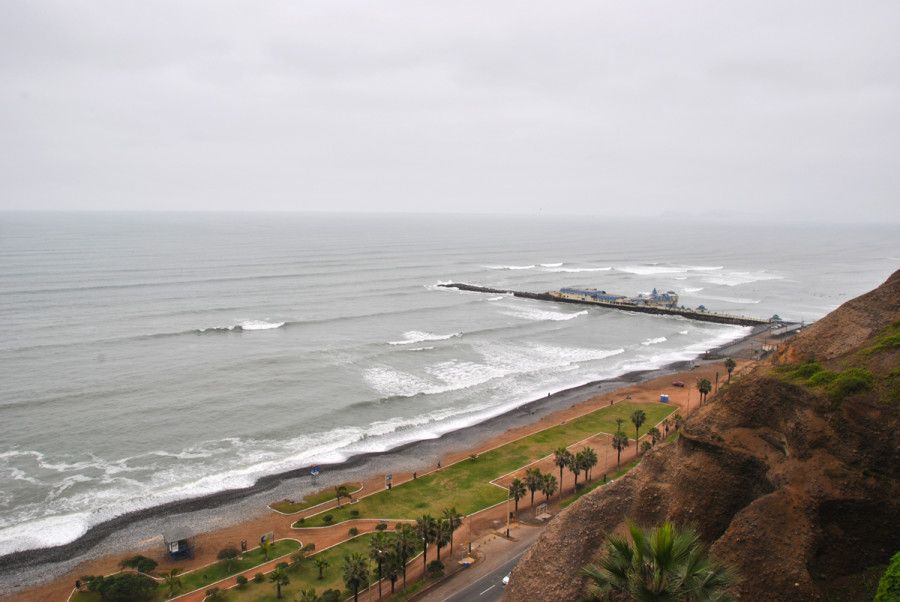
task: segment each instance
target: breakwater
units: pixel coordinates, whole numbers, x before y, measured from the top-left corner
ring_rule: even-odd
[[[497,289],[460,283],[449,283],[438,285],[447,288],[455,288],[459,290],[492,294],[505,294],[525,298],[563,303],[570,303],[595,306],[606,308],[633,312],[663,315],[675,315],[698,321],[745,326],[757,326],[770,323],[767,319],[731,315],[713,312],[671,307],[665,307],[608,302],[597,300],[583,300],[563,298],[549,293],[534,293],[519,291]]]

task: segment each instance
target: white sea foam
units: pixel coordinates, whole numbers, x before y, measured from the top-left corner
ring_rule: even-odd
[[[586,267],[555,267],[546,271],[549,271],[559,273],[574,273],[597,272],[609,271],[613,268],[610,266],[605,267],[594,267],[590,268]]]
[[[564,264],[562,263],[540,263],[541,267],[550,268],[556,267],[560,267]]]
[[[530,265],[489,265],[481,266],[487,269],[496,270],[528,270],[537,267],[533,264]]]
[[[647,346],[662,343],[667,341],[667,337],[659,337],[655,338],[651,338],[644,341],[640,344]]]
[[[500,312],[505,315],[535,321],[568,321],[588,314],[587,310],[570,313],[558,312],[542,310],[532,307],[517,307],[515,308],[507,308],[507,310]]]
[[[285,322],[269,322],[258,320],[250,320],[239,323],[239,325],[243,331],[264,330],[279,328],[285,324]]]
[[[690,288],[692,287],[687,287],[683,289],[685,293],[693,293],[698,292],[704,290],[704,287],[698,287]]]
[[[704,281],[712,284],[728,286],[737,286],[754,282],[783,279],[783,276],[762,271],[754,272],[741,272],[730,272],[718,274],[710,274],[703,277]]]
[[[614,269],[618,271],[642,276],[649,275],[677,274],[691,272],[708,272],[722,270],[724,266],[669,266],[653,264],[644,264],[646,265],[628,266],[618,266]]]
[[[403,334],[404,339],[399,341],[392,341],[388,343],[391,345],[407,345],[431,341],[446,340],[462,336],[460,332],[447,334],[437,334],[419,331],[408,331]]]
[[[761,302],[761,300],[752,299],[744,298],[739,298],[723,296],[709,295],[704,295],[701,297],[705,300],[709,300],[729,303],[740,304],[757,304]]]

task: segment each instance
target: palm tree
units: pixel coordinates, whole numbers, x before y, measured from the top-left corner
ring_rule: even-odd
[[[398,528],[392,539],[392,548],[400,563],[402,568],[403,584],[404,591],[406,591],[406,568],[409,557],[415,552],[417,536],[415,528],[409,524],[398,525]]]
[[[678,413],[676,413],[673,417],[676,431],[679,430],[682,425],[684,420],[682,416]]]
[[[377,532],[369,541],[369,557],[377,563],[377,573],[379,589],[379,600],[382,600],[381,580],[382,582],[382,565],[387,559],[390,554],[388,536],[383,532]]]
[[[592,473],[592,469],[598,464],[598,457],[596,453],[593,449],[589,447],[585,447],[582,451],[585,458],[585,465],[586,477],[590,482],[590,477]]]
[[[450,537],[450,543],[451,557],[452,559],[453,539],[453,532],[462,525],[462,515],[458,513],[454,507],[450,508],[445,508],[443,512],[443,519],[448,525]]]
[[[558,447],[554,453],[554,463],[560,469],[559,486],[560,499],[561,501],[563,478],[563,469],[568,466],[570,453],[565,447]]]
[[[629,440],[627,436],[623,431],[619,430],[612,438],[612,447],[617,450],[618,454],[617,459],[617,473],[620,466],[621,451],[629,446]]]
[[[347,587],[353,591],[354,595],[354,601],[358,602],[358,592],[361,586],[368,582],[368,561],[358,551],[344,557],[342,568],[342,577]]]
[[[317,556],[314,558],[314,562],[318,571],[318,580],[323,580],[323,573],[324,569],[329,567],[330,563],[323,556]]]
[[[731,600],[724,590],[729,585],[738,581],[737,573],[729,566],[717,563],[709,558],[707,546],[700,541],[696,530],[691,527],[679,529],[668,523],[652,529],[638,527],[627,521],[632,540],[608,534],[607,553],[599,565],[588,565],[579,572],[595,583],[590,600],[626,599],[633,600],[683,600],[698,601],[713,600],[720,601]]]
[[[311,588],[308,590],[301,590],[300,595],[298,602],[319,602],[321,598],[317,594],[315,588]]]
[[[281,590],[282,586],[290,584],[290,579],[282,566],[281,568],[277,568],[270,573],[269,577],[269,581],[275,585],[277,589],[277,599],[282,599]]]
[[[668,436],[669,430],[671,423],[671,422],[669,418],[665,418],[662,423],[665,429],[665,435]]]
[[[701,397],[701,403],[705,401],[708,394],[712,389],[712,384],[708,379],[702,378],[697,378],[697,388],[700,393]]]
[[[163,578],[169,590],[169,597],[172,597],[176,588],[181,589],[183,585],[179,574],[184,570],[180,568],[173,568],[168,572],[163,574]]]
[[[429,543],[434,543],[437,529],[437,525],[435,520],[429,513],[417,518],[416,531],[418,536],[423,542],[423,568],[427,574],[427,547]]]
[[[646,440],[645,440],[640,444],[640,449],[645,452],[651,450],[653,446],[651,442]]]
[[[724,366],[728,373],[728,382],[729,384],[732,376],[732,373],[736,367],[736,361],[731,358],[727,358],[724,363]]]
[[[352,500],[349,490],[346,485],[335,486],[335,490],[338,506],[338,508],[341,508],[341,498],[348,498],[348,500]]]
[[[519,478],[514,478],[510,484],[509,489],[509,496],[514,498],[515,502],[515,512],[518,513],[518,501],[526,494],[526,485]]]
[[[647,418],[646,413],[642,410],[635,410],[631,416],[631,422],[635,425],[636,431],[636,442],[640,441],[639,440],[639,429],[641,425],[645,422]]]
[[[662,435],[657,427],[652,427],[654,428],[649,429],[647,433],[651,438],[652,442],[652,445],[656,445],[658,441],[662,439]]]
[[[584,463],[584,457],[582,452],[577,452],[572,458],[569,467],[570,472],[572,472],[574,476],[574,490],[577,491],[577,483],[578,477],[582,471]]]
[[[543,483],[541,491],[545,496],[545,502],[549,502],[549,497],[554,494],[557,490],[557,481],[555,476],[549,473],[543,474]]]
[[[440,560],[440,554],[441,548],[449,543],[450,539],[450,535],[448,526],[445,521],[439,520],[437,523],[434,542],[437,548],[437,559]]]
[[[267,561],[269,560],[269,556],[271,549],[271,543],[267,540],[269,539],[265,539],[260,541],[259,547],[263,555],[265,560]]]
[[[531,506],[533,509],[534,503],[534,496],[536,491],[540,490],[542,482],[542,474],[539,468],[534,467],[527,470],[525,477],[525,484],[531,493]]]
[[[615,421],[617,424],[617,431],[619,431],[623,430],[622,427],[625,422],[625,419],[621,418],[616,418]]]

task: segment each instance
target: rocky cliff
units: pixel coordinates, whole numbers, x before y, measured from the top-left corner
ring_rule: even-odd
[[[586,593],[586,585],[576,572],[601,552],[605,532],[623,531],[625,516],[641,524],[659,524],[667,520],[697,524],[704,540],[712,544],[712,555],[736,566],[745,580],[732,590],[736,598],[747,600],[819,600],[828,584],[887,561],[900,547],[900,272],[896,273],[881,287],[847,303],[794,338],[778,354],[720,392],[686,422],[679,439],[648,452],[642,463],[625,477],[584,497],[557,516],[515,569],[503,600],[575,600]]]

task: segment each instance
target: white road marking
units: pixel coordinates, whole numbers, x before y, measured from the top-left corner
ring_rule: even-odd
[[[480,593],[479,595],[483,595],[495,587],[495,585],[493,585],[488,588]]]

